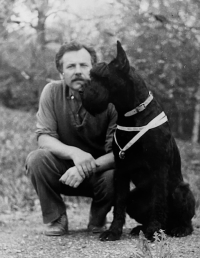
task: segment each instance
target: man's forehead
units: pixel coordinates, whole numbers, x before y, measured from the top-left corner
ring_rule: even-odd
[[[89,52],[84,48],[83,48],[79,50],[75,50],[73,51],[67,52],[64,54],[62,59],[64,64],[72,63],[76,63],[76,62],[80,63],[82,62],[91,63],[91,56]]]

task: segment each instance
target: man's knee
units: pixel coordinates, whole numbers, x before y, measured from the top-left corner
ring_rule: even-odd
[[[25,165],[26,167],[26,174],[34,173],[39,170],[36,168],[40,167],[43,167],[45,162],[46,164],[50,158],[52,154],[47,150],[43,149],[38,149],[34,151],[33,151],[27,156]]]
[[[114,199],[114,170],[109,170],[105,172],[104,171],[103,177],[102,188],[106,198],[110,199]]]

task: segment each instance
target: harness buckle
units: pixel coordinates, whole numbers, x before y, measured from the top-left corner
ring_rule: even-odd
[[[146,108],[146,104],[144,103],[142,103],[134,109],[138,110],[136,111],[138,112],[142,111]]]
[[[125,159],[125,152],[121,150],[119,153],[120,160],[121,159]]]

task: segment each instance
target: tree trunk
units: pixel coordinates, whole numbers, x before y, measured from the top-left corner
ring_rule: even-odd
[[[192,143],[197,143],[199,139],[199,135],[200,123],[200,85],[196,95],[196,101],[195,105],[194,118],[193,128],[192,137]]]
[[[33,58],[34,61],[33,66],[34,67],[39,71],[36,76],[35,79],[37,82],[37,94],[39,99],[42,90],[46,82],[46,55],[46,22],[48,7],[48,1],[50,0],[46,0],[40,1],[38,0],[37,3],[36,9],[38,13],[38,23],[34,28],[36,29],[37,37],[37,41],[35,42],[35,46],[34,46],[36,53],[32,54],[37,58]]]
[[[178,129],[177,127],[178,131],[178,134],[181,139],[183,135],[183,115],[181,111],[179,111],[178,116]]]

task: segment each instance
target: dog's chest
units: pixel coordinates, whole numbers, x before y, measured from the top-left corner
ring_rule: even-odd
[[[117,129],[113,142],[113,151],[116,159],[123,161],[123,163],[134,162],[138,160],[141,162],[145,161],[145,164],[148,160],[148,164],[152,159],[153,161],[155,156],[159,156],[159,147],[155,138],[150,131],[145,134],[135,142],[129,146],[129,144],[134,137],[139,133],[137,132],[126,132],[118,130]],[[127,146],[128,144],[128,148],[126,148]]]
[[[127,154],[133,156],[138,156],[138,154],[143,152],[143,141],[139,141],[130,146],[127,150],[124,150],[124,148],[137,134],[137,132],[126,132],[117,130],[113,141],[113,148],[114,154],[115,156],[119,156],[119,158],[123,159],[127,158]]]

